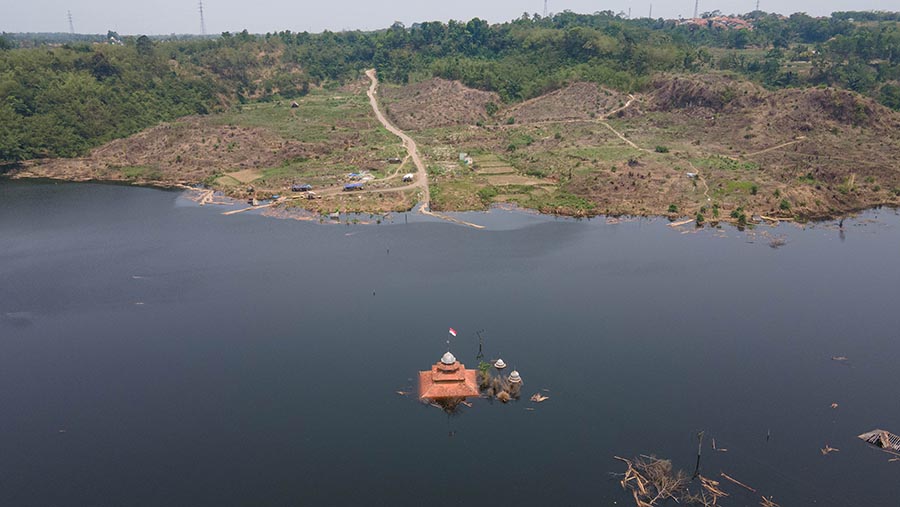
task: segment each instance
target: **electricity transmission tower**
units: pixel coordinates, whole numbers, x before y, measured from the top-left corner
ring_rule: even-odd
[[[698,16],[698,12],[699,0],[695,0],[695,5],[693,14],[693,18],[695,18],[695,20]]]
[[[70,32],[72,34],[76,33],[75,32],[73,22],[73,18],[70,9],[67,13],[68,20]]]
[[[202,35],[206,35],[206,30],[203,9],[203,4],[202,0],[199,0],[199,10],[201,26],[201,33]]]

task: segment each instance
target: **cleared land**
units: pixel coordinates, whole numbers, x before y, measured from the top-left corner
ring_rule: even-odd
[[[181,119],[102,146],[85,158],[28,163],[18,175],[78,179],[119,180],[145,184],[203,183],[237,197],[248,197],[251,184],[259,198],[275,194],[292,196],[284,205],[299,206],[319,212],[348,211],[381,212],[408,209],[424,199],[434,211],[483,209],[496,202],[509,202],[546,212],[576,215],[613,214],[692,216],[700,213],[708,220],[735,220],[760,215],[775,217],[826,217],[883,204],[900,206],[900,115],[858,95],[831,89],[793,89],[770,92],[750,83],[715,74],[695,76],[658,76],[646,93],[632,97],[588,83],[578,83],[523,103],[502,107],[494,94],[473,90],[451,81],[431,80],[404,87],[382,87],[378,94],[389,120],[417,142],[425,173],[416,169],[399,138],[379,124],[366,93],[366,78],[342,88],[312,90],[293,109],[288,101],[240,105],[223,114]],[[364,192],[341,192],[351,171],[371,174]],[[320,198],[307,200],[289,192],[291,184],[311,184]],[[415,184],[403,183],[401,175],[418,172]],[[467,153],[472,163],[460,159],[460,153]]]

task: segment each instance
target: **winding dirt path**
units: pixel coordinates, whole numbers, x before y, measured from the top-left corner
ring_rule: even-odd
[[[372,191],[399,191],[419,188],[422,196],[419,208],[421,213],[459,224],[483,230],[483,226],[461,220],[430,211],[430,194],[427,171],[418,152],[416,142],[388,120],[381,111],[376,97],[377,93],[378,81],[375,69],[366,70],[366,76],[372,81],[367,91],[371,106],[379,122],[389,131],[400,138],[416,168],[416,179],[414,183],[406,186],[377,190]]]
[[[375,69],[370,69],[365,72],[371,83],[367,93],[371,106],[379,122],[389,131],[400,138],[415,166],[417,177],[415,183],[402,189],[420,188],[423,198],[419,201],[423,205],[422,209],[426,210],[430,208],[430,195],[427,172],[426,168],[419,155],[415,141],[394,125],[385,117],[381,111],[376,97],[378,82]]]
[[[787,142],[761,150],[744,155],[744,157],[750,157],[783,148],[806,140],[806,136],[800,136],[791,141]]]

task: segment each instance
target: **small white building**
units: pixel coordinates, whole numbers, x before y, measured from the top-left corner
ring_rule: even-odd
[[[403,182],[412,182],[414,179],[414,174],[412,173],[408,173],[404,175],[402,179]]]

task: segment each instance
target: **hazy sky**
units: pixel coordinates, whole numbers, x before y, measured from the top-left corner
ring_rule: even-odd
[[[522,12],[543,13],[544,0],[399,0],[375,2],[360,0],[327,0],[316,2],[292,0],[203,0],[207,34],[246,29],[253,33],[273,32],[282,30],[319,32],[323,30],[360,29],[364,30],[384,28],[398,20],[408,25],[421,21],[481,18],[493,23],[506,21],[521,16]],[[197,0],[0,0],[0,32],[69,32],[67,12],[71,10],[76,33],[105,33],[108,29],[124,34],[200,33],[200,20]],[[826,15],[838,10],[899,10],[900,6],[895,0],[787,0],[780,1],[760,0],[760,10],[783,13],[805,12],[811,15]],[[566,10],[583,13],[607,10],[626,12],[630,7],[632,17],[647,17],[651,1],[611,0],[603,2],[583,0],[549,0],[550,13]],[[694,0],[657,0],[653,2],[653,17],[673,18],[693,15]],[[718,9],[724,13],[744,13],[755,9],[755,0],[700,0],[699,12]]]

